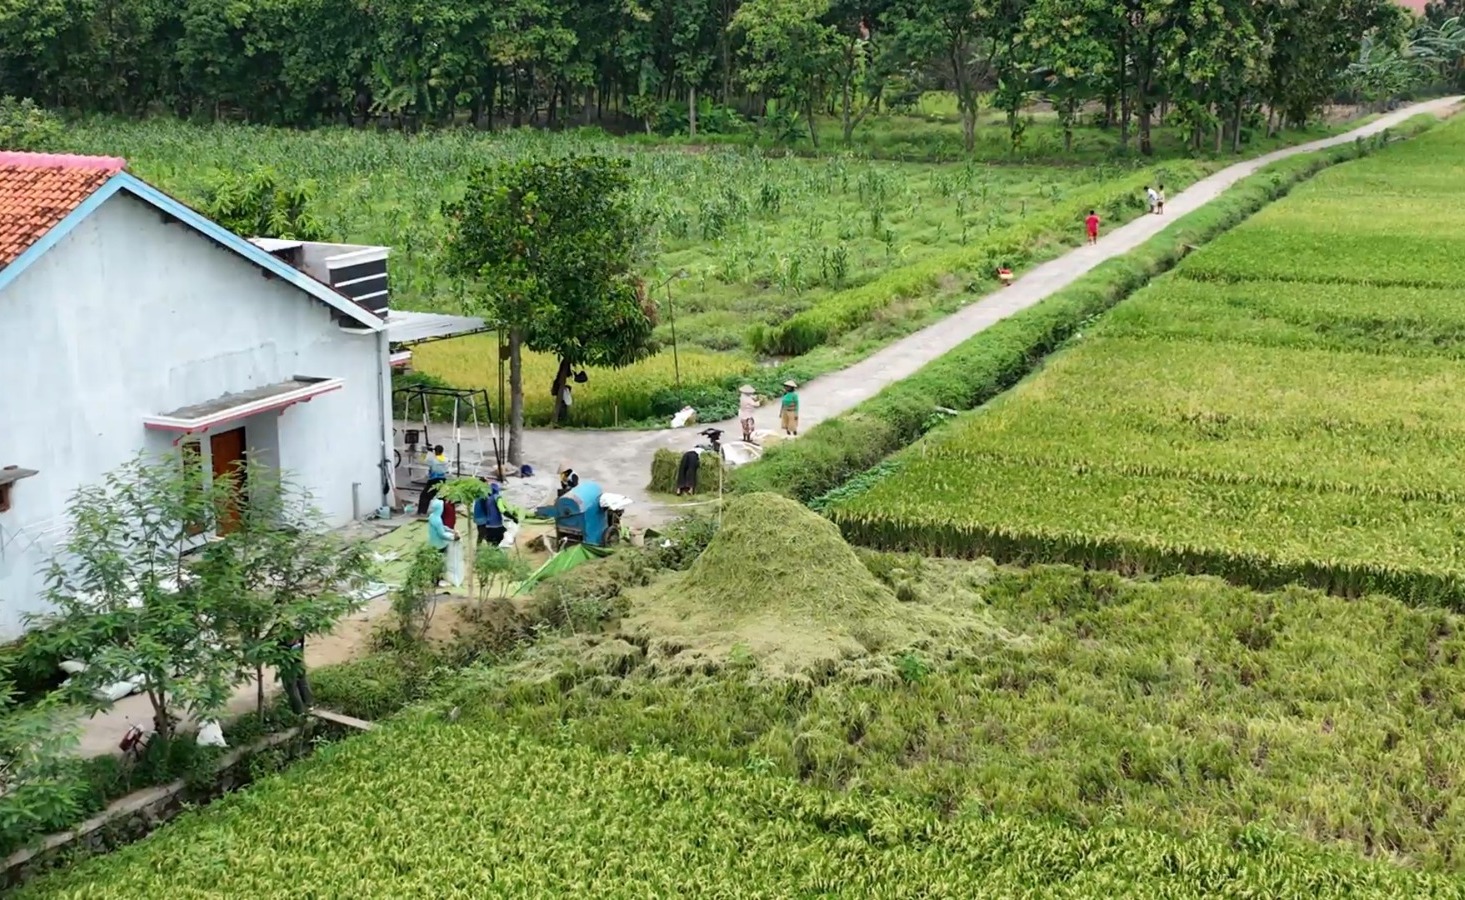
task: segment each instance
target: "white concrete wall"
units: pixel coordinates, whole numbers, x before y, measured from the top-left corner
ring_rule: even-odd
[[[311,492],[330,525],[344,524],[352,515],[352,484],[359,481],[363,516],[381,504],[380,471],[386,403],[380,392],[386,368],[385,345],[376,335],[342,332],[321,303],[181,224],[165,224],[157,210],[123,192],[110,199],[0,293],[0,464],[15,464],[41,473],[14,486],[12,509],[0,514],[0,641],[20,634],[25,614],[42,610],[40,572],[65,534],[67,498],[143,450],[172,451],[175,434],[145,430],[142,418],[298,376],[344,378],[344,389],[245,422],[247,440]]]

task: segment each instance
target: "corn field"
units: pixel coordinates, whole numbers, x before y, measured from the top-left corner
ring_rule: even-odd
[[[755,321],[774,322],[812,302],[808,294],[855,284],[880,271],[970,242],[1047,209],[1073,190],[1123,174],[1118,164],[1085,168],[909,164],[836,156],[808,160],[729,148],[694,152],[671,148],[645,149],[591,133],[445,131],[419,136],[328,128],[309,132],[225,125],[207,127],[159,121],[136,124],[93,120],[70,126],[66,138],[71,150],[125,156],[134,172],[185,199],[198,200],[215,171],[242,171],[265,164],[296,180],[314,181],[321,220],[335,239],[392,246],[394,295],[404,308],[456,309],[459,300],[438,267],[442,202],[457,195],[470,168],[508,158],[595,152],[629,157],[641,206],[656,213],[652,268],[666,276],[686,273],[673,284],[680,339],[718,349],[742,346],[747,327]]]
[[[836,502],[833,515],[852,539],[878,547],[1017,560],[1058,560],[1131,572],[1205,572],[1265,588],[1297,580],[1346,595],[1382,590],[1415,600],[1465,607],[1465,520],[1458,503],[1465,494],[1465,369],[1458,351],[1465,322],[1457,294],[1465,279],[1465,177],[1446,187],[1437,170],[1455,168],[1465,141],[1465,124],[1457,123],[1368,159],[1336,167],[1187,259],[1176,272],[1120,306],[1031,380],[992,404],[943,427],[897,459],[891,475]]]

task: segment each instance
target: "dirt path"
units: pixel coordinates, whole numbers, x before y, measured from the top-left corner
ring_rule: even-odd
[[[861,403],[1004,318],[1029,307],[1065,287],[1101,263],[1137,248],[1178,218],[1214,200],[1228,188],[1264,166],[1287,157],[1347,143],[1397,125],[1414,116],[1426,113],[1443,115],[1462,100],[1459,96],[1428,101],[1405,107],[1344,134],[1274,152],[1228,166],[1168,199],[1165,216],[1145,216],[1101,236],[1097,244],[1083,246],[1023,274],[1011,287],[1001,288],[930,326],[893,343],[851,367],[821,377],[801,387],[801,428],[806,430]],[[645,491],[653,456],[658,449],[692,450],[704,425],[690,428],[637,432],[633,431],[529,430],[525,436],[526,457],[539,469],[569,460],[582,478],[598,481],[606,490],[630,496],[636,502],[625,518],[629,525],[654,525],[676,516],[678,507],[654,501]],[[758,412],[759,429],[777,429],[777,405],[768,404]],[[730,437],[738,431],[735,421],[720,423]]]

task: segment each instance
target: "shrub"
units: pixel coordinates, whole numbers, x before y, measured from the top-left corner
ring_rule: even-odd
[[[61,144],[64,128],[60,117],[40,107],[31,100],[4,96],[0,100],[0,149],[44,152],[57,149]]]

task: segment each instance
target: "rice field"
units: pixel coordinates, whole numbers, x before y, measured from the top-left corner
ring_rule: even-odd
[[[1136,572],[1207,572],[1263,587],[1301,581],[1349,595],[1380,589],[1420,602],[1465,606],[1465,557],[1462,553],[1460,396],[1465,396],[1465,368],[1458,351],[1465,315],[1457,296],[1465,281],[1465,179],[1444,187],[1435,161],[1461,158],[1465,124],[1458,122],[1369,159],[1336,167],[1187,259],[1176,272],[1123,304],[1033,378],[983,410],[962,417],[896,459],[892,474],[836,504],[833,516],[853,539],[878,547],[1015,559],[1063,560]],[[1417,204],[1420,184],[1429,186],[1430,204]]]

